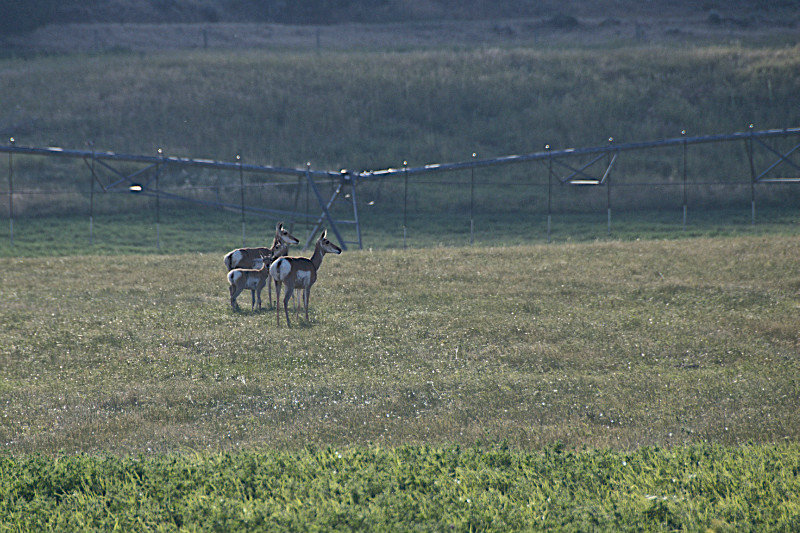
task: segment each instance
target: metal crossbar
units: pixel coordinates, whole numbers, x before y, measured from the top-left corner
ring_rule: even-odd
[[[360,174],[360,179],[374,179],[401,175],[405,173],[412,175],[435,172],[454,171],[493,166],[514,164],[535,161],[544,161],[552,158],[555,163],[559,159],[565,158],[641,150],[653,148],[734,141],[739,140],[751,141],[777,137],[800,135],[800,127],[790,128],[740,132],[728,134],[688,137],[681,137],[650,141],[618,144],[573,149],[549,150],[521,155],[511,155],[495,158],[440,164],[430,164],[419,167],[390,168],[382,170],[366,171]]]
[[[198,158],[189,158],[173,156],[153,156],[129,154],[122,154],[108,151],[102,152],[75,150],[70,150],[58,147],[34,147],[18,146],[13,145],[0,145],[0,152],[15,153],[19,154],[75,158],[87,158],[99,161],[112,161],[166,165],[174,165],[216,169],[232,171],[239,171],[294,176],[305,176],[307,171],[303,169],[241,163]],[[339,173],[330,171],[309,171],[313,176],[323,178],[336,178]]]

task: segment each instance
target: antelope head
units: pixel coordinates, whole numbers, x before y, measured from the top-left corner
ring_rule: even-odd
[[[298,239],[289,233],[289,231],[285,229],[282,222],[279,222],[276,226],[276,238],[282,243],[286,245],[295,245],[299,243]]]
[[[319,246],[323,253],[328,253],[341,254],[342,252],[341,248],[332,242],[328,240],[326,236],[328,230],[324,229],[317,242],[318,247]]]

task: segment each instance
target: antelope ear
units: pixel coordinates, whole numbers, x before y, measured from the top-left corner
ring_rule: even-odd
[[[322,233],[320,237],[322,239],[326,239],[327,237],[326,238],[327,229],[323,229]]]
[[[278,222],[276,226],[276,231],[280,231],[283,226],[283,224],[282,222]]]

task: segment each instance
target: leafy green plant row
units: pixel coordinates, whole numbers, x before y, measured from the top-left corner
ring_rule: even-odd
[[[262,530],[481,531],[544,529],[637,531],[646,530],[756,530],[793,531],[800,527],[800,448],[796,443],[739,446],[699,445],[668,448],[646,447],[633,451],[569,450],[557,444],[536,452],[519,452],[501,445],[469,447],[402,446],[389,448],[366,446],[307,448],[297,451],[256,450],[231,453],[187,453],[156,456],[0,456],[0,529],[5,531],[54,530],[108,531],[113,529],[174,531],[188,530],[258,531]]]

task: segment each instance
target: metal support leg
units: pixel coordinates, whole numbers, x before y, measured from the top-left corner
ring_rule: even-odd
[[[330,199],[326,204],[309,170],[306,174],[307,180],[322,209],[322,213],[315,226],[310,233],[307,241],[304,246],[304,249],[308,248],[317,231],[320,227],[323,220],[327,219],[330,228],[333,232],[338,240],[343,251],[347,249],[345,242],[340,233],[331,214],[330,215],[329,209],[333,202],[342,190],[343,182],[341,181],[335,189]]]

